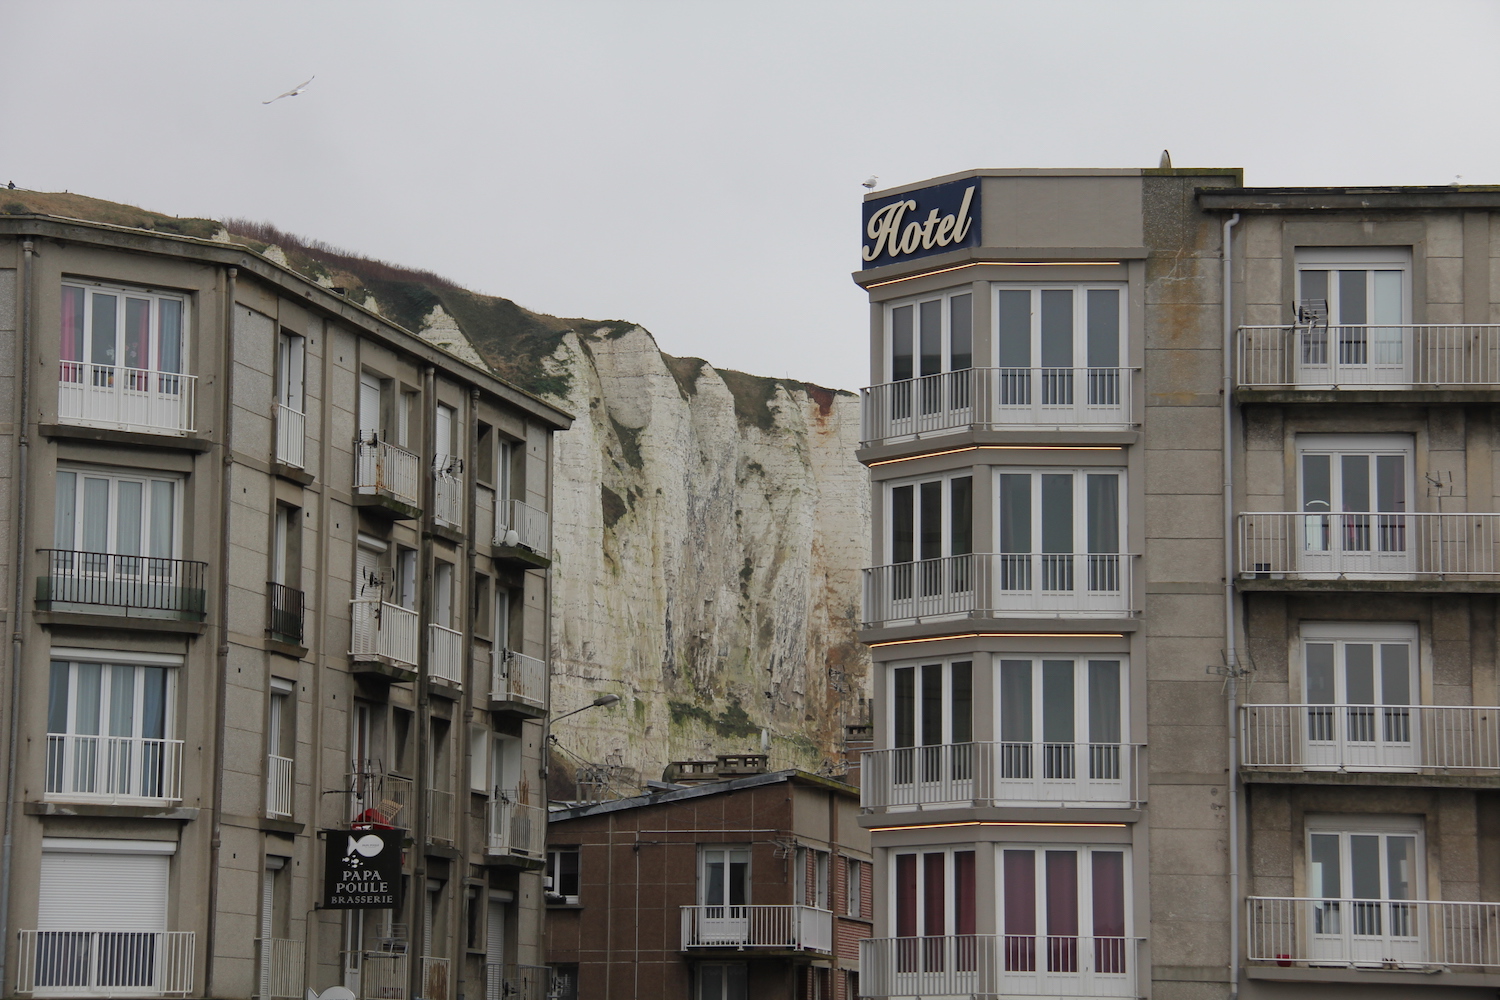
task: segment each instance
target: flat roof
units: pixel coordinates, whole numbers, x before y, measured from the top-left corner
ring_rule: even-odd
[[[785,782],[792,782],[826,789],[835,793],[857,798],[860,793],[856,787],[847,783],[796,769],[788,769],[692,785],[681,788],[549,811],[548,820],[552,823],[644,807],[671,803]]]
[[[1198,203],[1206,210],[1257,212],[1431,209],[1500,209],[1500,185],[1391,186],[1383,185],[1354,185],[1355,186],[1200,188],[1197,192]]]

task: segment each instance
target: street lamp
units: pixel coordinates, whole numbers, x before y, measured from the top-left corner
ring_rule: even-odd
[[[611,706],[621,701],[620,696],[615,694],[605,694],[596,698],[590,703],[553,718],[549,717],[543,719],[544,728],[541,767],[542,776],[544,783],[550,772],[550,746],[554,738],[551,733],[551,727],[554,723],[592,708]]]

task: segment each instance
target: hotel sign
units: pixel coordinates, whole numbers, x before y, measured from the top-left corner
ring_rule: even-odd
[[[980,227],[974,223],[980,212],[979,178],[967,178],[891,197],[866,201],[863,206],[863,268],[871,268],[978,245],[980,241]]]
[[[400,905],[402,842],[404,830],[331,830],[326,832],[325,877],[322,906],[326,908],[397,909]]]

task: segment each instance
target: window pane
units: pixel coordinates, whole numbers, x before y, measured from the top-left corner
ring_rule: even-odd
[[[1386,644],[1381,646],[1381,657],[1382,703],[1386,705],[1411,705],[1410,683],[1409,647],[1405,644]]]
[[[1118,661],[1092,660],[1088,663],[1089,679],[1089,741],[1096,744],[1118,744],[1121,738],[1120,666]]]
[[[1387,850],[1387,868],[1388,890],[1386,898],[1402,900],[1415,898],[1412,869],[1415,862],[1415,837],[1391,836],[1386,838]]]
[[[1400,324],[1403,320],[1402,296],[1403,272],[1398,270],[1373,271],[1373,313],[1371,322],[1381,324]]]
[[[1067,660],[1043,660],[1043,730],[1042,739],[1044,743],[1074,743],[1074,662]]]
[[[970,661],[952,663],[950,668],[951,680],[951,743],[969,743],[972,739],[972,670]]]
[[[959,935],[971,935],[976,933],[977,921],[975,851],[959,851],[954,853],[955,913],[955,933]]]
[[[127,297],[123,363],[126,367],[140,369],[148,367],[150,355],[150,320],[151,304],[149,300]]]
[[[1088,551],[1092,553],[1117,553],[1119,548],[1118,475],[1087,475],[1087,513]]]
[[[59,360],[77,362],[83,360],[84,314],[84,292],[82,288],[64,286],[61,291],[61,311]]]
[[[1042,549],[1044,553],[1073,553],[1073,476],[1069,474],[1042,474],[1041,479]]]
[[[1339,271],[1339,304],[1338,323],[1342,325],[1355,325],[1368,323],[1368,317],[1366,296],[1367,280],[1367,272],[1362,270]]]
[[[1115,289],[1089,289],[1087,293],[1087,366],[1095,368],[1111,368],[1119,366],[1119,291]]]
[[[117,496],[117,515],[115,552],[127,555],[142,555],[142,522],[143,484],[138,482],[122,481],[116,484]]]
[[[71,550],[75,548],[76,540],[76,492],[77,474],[70,472],[58,472],[56,476],[56,489],[54,539],[54,546],[59,549]]]
[[[892,326],[892,381],[911,379],[913,375],[913,306],[905,305],[893,309],[891,314]]]
[[[1405,470],[1406,460],[1404,455],[1382,455],[1376,457],[1377,489],[1375,510],[1382,512],[1404,512],[1406,508],[1405,483]]]
[[[1315,513],[1329,513],[1332,509],[1331,473],[1331,457],[1326,455],[1309,455],[1303,455],[1302,470],[1302,508],[1304,512]]]
[[[937,745],[944,742],[942,736],[943,706],[942,678],[943,668],[937,663],[922,666],[922,709],[921,714],[922,724],[921,743],[925,746]]]
[[[895,669],[894,688],[894,745],[898,748],[915,746],[915,667],[903,667]]]
[[[917,858],[915,854],[901,854],[896,857],[896,933],[897,937],[913,937],[917,935],[916,903],[917,887]]]
[[[1364,899],[1381,899],[1379,855],[1379,837],[1375,835],[1351,835],[1349,839],[1351,894],[1353,898]]]
[[[1005,553],[1028,553],[1032,550],[1031,537],[1031,476],[1024,474],[1001,474],[1000,479],[1000,517],[1001,551]]]
[[[117,665],[110,668],[109,723],[109,736],[125,737],[134,736],[135,678],[135,667]]]
[[[725,967],[726,995],[725,1000],[748,1000],[748,979],[747,966],[742,964],[733,964]]]
[[[1033,738],[1032,719],[1032,662],[1027,660],[1002,660],[1001,665],[1001,704],[1000,708],[1001,740],[1007,743],[1031,743]]]
[[[722,859],[723,852],[713,852],[714,859],[705,862],[705,870],[706,880],[704,900],[706,905],[723,905],[725,889],[725,863]]]
[[[1078,933],[1077,853],[1072,851],[1046,851],[1047,916],[1047,934],[1059,936],[1072,936]]]
[[[1328,298],[1328,272],[1324,270],[1305,270],[1300,272],[1301,286],[1299,297],[1302,302],[1315,301],[1321,302],[1326,306]]]
[[[973,500],[972,477],[965,476],[952,479],[949,484],[950,496],[950,555],[964,555],[972,552]]]
[[[940,299],[919,303],[920,343],[920,374],[925,376],[939,373],[941,369],[941,335],[942,303]]]
[[[723,973],[724,967],[716,965],[702,965],[700,969],[700,982],[703,1000],[724,1000]]]
[[[942,497],[943,485],[941,481],[924,482],[919,485],[920,521],[920,558],[925,560],[939,558],[942,554]]]
[[[1111,851],[1093,851],[1092,858],[1093,933],[1097,936],[1123,937],[1125,932],[1124,883],[1123,852]]]
[[[151,488],[150,556],[162,558],[171,558],[174,553],[174,519],[175,491],[172,482],[152,481]]]
[[[1374,705],[1374,668],[1373,659],[1374,647],[1369,644],[1348,644],[1344,647],[1347,703],[1354,705]]]
[[[560,894],[567,896],[579,896],[579,867],[580,855],[578,851],[566,850],[558,853],[558,882]]]
[[[1031,304],[1032,294],[1030,290],[1002,290],[998,292],[997,313],[998,344],[997,348],[997,363],[998,367],[1026,368],[1031,366]]]
[[[1036,934],[1036,891],[1035,852],[1028,850],[1005,850],[1003,863],[1004,885],[1004,931],[1006,935],[1027,936]]]
[[[891,493],[892,515],[892,562],[897,563],[913,562],[915,539],[915,489],[912,485],[893,488]]]
[[[950,370],[958,371],[970,368],[972,364],[972,296],[969,294],[953,295],[949,300],[950,308]]]
[[[946,855],[942,853],[926,853],[923,858],[924,893],[923,922],[922,934],[926,936],[941,936],[946,934]]]
[[[83,530],[83,550],[91,552],[108,552],[109,481],[104,479],[84,478]]]
[[[92,321],[90,361],[95,364],[106,365],[114,365],[116,358],[116,298],[111,295],[96,293],[91,298],[92,312]]]
[[[158,361],[158,370],[168,372],[182,372],[181,355],[181,335],[182,303],[176,300],[164,299],[159,302]]]
[[[1310,643],[1305,646],[1306,669],[1307,703],[1326,705],[1337,703],[1334,678],[1334,645],[1330,643]]]
[[[1310,890],[1313,897],[1328,898],[1337,898],[1342,896],[1339,863],[1338,836],[1334,834],[1315,834],[1310,837]]]
[[[1041,367],[1071,367],[1073,363],[1073,339],[1074,327],[1073,310],[1074,292],[1070,289],[1043,289],[1041,295]]]
[[[142,728],[141,735],[152,740],[165,738],[165,725],[167,669],[158,667],[139,667],[143,680]]]
[[[1342,455],[1340,459],[1340,488],[1343,512],[1363,512],[1370,511],[1370,455]]]
[[[52,661],[50,667],[49,692],[48,733],[68,733],[67,721],[70,664],[62,661]]]
[[[73,732],[88,735],[98,735],[100,730],[101,686],[102,678],[100,665],[81,663],[76,666],[74,676],[76,687],[76,700]]]

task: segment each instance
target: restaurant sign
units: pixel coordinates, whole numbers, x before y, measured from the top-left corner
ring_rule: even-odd
[[[863,268],[871,268],[978,245],[980,241],[980,227],[974,224],[980,213],[979,178],[967,178],[893,196],[866,201],[863,206]]]
[[[400,830],[326,830],[325,876],[322,908],[397,909],[400,905],[402,842],[405,832]]]

